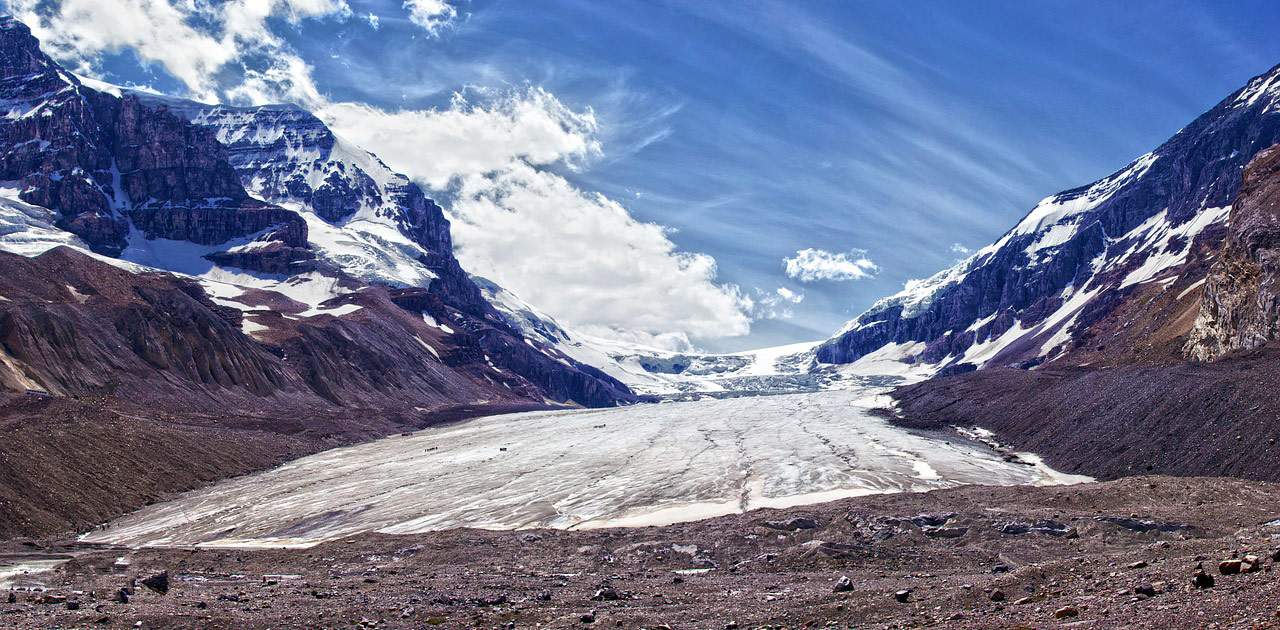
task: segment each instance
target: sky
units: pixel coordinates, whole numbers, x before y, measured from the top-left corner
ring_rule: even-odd
[[[28,23],[52,55],[84,75],[214,102],[245,104],[290,101],[315,111],[335,130],[421,183],[451,216],[459,259],[471,272],[491,278],[575,330],[666,347],[730,351],[825,338],[876,300],[954,263],[1007,231],[1042,197],[1104,177],[1154,147],[1249,79],[1280,62],[1280,9],[1271,2],[1008,2],[536,0],[7,0],[8,10]]]

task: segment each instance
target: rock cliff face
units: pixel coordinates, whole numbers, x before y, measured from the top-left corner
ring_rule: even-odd
[[[1221,254],[1205,280],[1199,315],[1188,338],[1185,350],[1189,357],[1201,360],[1212,360],[1234,351],[1252,350],[1280,337],[1280,147],[1272,147],[1258,155],[1246,168],[1240,193],[1231,213],[1230,230]]]
[[[1001,239],[956,266],[877,303],[819,349],[818,359],[827,363],[848,363],[875,351],[938,367],[1032,366],[1075,350],[1090,328],[1136,296],[1163,290],[1179,292],[1191,283],[1180,273],[1206,243],[1214,247],[1240,185],[1240,171],[1255,154],[1280,140],[1280,67],[1254,79],[1184,128],[1157,149],[1098,182],[1046,198]]]
[[[137,98],[117,96],[93,90],[48,58],[25,25],[6,17],[0,20],[0,96],[8,114],[0,124],[0,145],[8,149],[0,160],[0,178],[18,183],[21,200],[59,212],[58,226],[81,237],[95,252],[117,256],[127,247],[130,220],[145,236],[213,245],[267,230],[288,247],[306,247],[306,225],[295,213],[250,198],[227,161],[225,151],[207,130],[191,125],[164,111],[143,106]]]

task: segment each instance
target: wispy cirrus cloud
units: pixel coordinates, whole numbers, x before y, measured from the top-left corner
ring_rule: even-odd
[[[867,255],[865,250],[855,250],[837,253],[815,248],[808,248],[797,251],[794,256],[783,259],[783,266],[787,276],[802,282],[833,281],[846,281],[859,280],[873,277],[880,269]]]

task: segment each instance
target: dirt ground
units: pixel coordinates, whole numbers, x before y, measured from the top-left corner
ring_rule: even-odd
[[[927,493],[871,496],[785,510],[769,510],[663,527],[582,531],[454,531],[406,536],[367,535],[298,550],[87,549],[45,541],[8,542],[6,559],[72,558],[51,571],[16,576],[10,603],[0,603],[0,627],[189,628],[532,628],[543,627],[704,628],[808,627],[1089,628],[1280,628],[1280,568],[1271,557],[1280,545],[1280,485],[1218,478],[1139,477],[1104,483],[1064,487],[966,487]],[[1192,583],[1197,565],[1215,582],[1209,587]],[[167,576],[167,591],[150,579],[162,573]]]

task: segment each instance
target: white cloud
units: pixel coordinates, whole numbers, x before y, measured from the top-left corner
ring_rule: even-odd
[[[601,195],[577,189],[562,177],[517,161],[496,173],[463,177],[450,211],[460,261],[472,272],[495,280],[570,326],[598,336],[659,335],[672,332],[692,339],[743,335],[749,332],[751,303],[736,287],[716,285],[716,262],[708,255],[678,251],[663,226],[636,221],[623,206]]]
[[[306,19],[328,18],[345,19],[352,14],[346,0],[237,0],[216,3],[205,0],[166,1],[162,0],[64,0],[51,10],[44,10],[42,0],[9,0],[9,7],[14,16],[28,24],[50,54],[79,72],[94,75],[101,55],[131,49],[143,63],[159,65],[185,86],[191,97],[204,101],[242,100],[247,97],[263,100],[291,100],[304,104],[315,104],[318,95],[307,72],[299,73],[307,65],[266,25],[269,18],[278,17],[296,25]],[[224,90],[219,79],[228,69],[243,70],[243,80],[252,87]]]
[[[820,249],[808,248],[796,252],[795,256],[782,259],[787,276],[802,282],[826,281],[848,281],[873,277],[879,270],[878,266],[866,256],[865,250],[852,250],[848,252],[835,253]]]
[[[972,250],[962,244],[958,243],[953,243],[950,248],[950,251],[955,254],[962,256],[968,256]]]
[[[457,16],[456,8],[445,0],[405,0],[402,7],[408,11],[410,21],[422,28],[430,35],[435,36],[443,29],[450,25]]]
[[[380,29],[380,19],[377,15],[370,12],[365,17],[365,19],[371,28],[376,31]]]
[[[322,108],[317,113],[329,125],[354,142],[375,152],[388,163],[436,189],[442,189],[454,178],[491,172],[506,167],[516,160],[539,167],[562,161],[573,166],[601,153],[601,147],[596,137],[599,126],[591,109],[574,112],[542,88],[531,87],[501,95],[472,90],[471,97],[485,100],[483,104],[473,104],[466,94],[455,94],[449,109],[385,111],[359,103],[338,103]]]
[[[324,99],[312,79],[310,66],[299,57],[291,55],[282,55],[272,61],[262,69],[245,68],[243,77],[240,83],[223,91],[225,95],[232,102],[254,105],[288,102],[312,105],[322,103]]]
[[[772,292],[756,289],[750,311],[754,319],[790,319],[794,315],[792,307],[803,302],[805,295],[801,292],[796,292],[784,287],[779,287]]]
[[[769,316],[735,286],[717,283],[715,259],[707,255],[679,251],[663,226],[636,220],[621,204],[602,195],[579,189],[545,167],[556,165],[580,166],[602,153],[597,120],[590,109],[575,111],[541,88],[531,87],[500,94],[473,91],[455,96],[449,109],[387,112],[362,104],[333,104],[318,113],[339,134],[375,152],[390,166],[439,191],[448,188],[454,199],[449,205],[458,257],[469,271],[490,278],[568,325],[589,334],[681,349],[696,340],[748,334],[752,319]]]
[[[798,304],[802,302],[804,298],[804,294],[795,292],[785,287],[778,287],[775,292],[782,300],[794,304]]]

